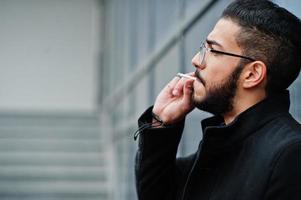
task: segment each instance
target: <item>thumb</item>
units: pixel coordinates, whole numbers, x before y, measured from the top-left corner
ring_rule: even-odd
[[[195,80],[187,80],[184,86],[184,92],[183,90],[184,96],[184,98],[183,96],[185,102],[189,103],[187,104],[191,104],[192,99],[191,101],[193,90],[193,81]]]

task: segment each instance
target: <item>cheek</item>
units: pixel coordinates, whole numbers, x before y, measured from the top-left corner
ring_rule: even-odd
[[[220,83],[227,79],[231,74],[231,69],[230,71],[229,66],[220,64],[218,67],[213,67],[209,70],[203,73],[203,76],[202,76],[206,82],[206,88],[210,87],[210,85],[215,85]]]

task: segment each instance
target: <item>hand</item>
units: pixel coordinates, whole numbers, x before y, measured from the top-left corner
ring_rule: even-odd
[[[172,81],[167,84],[157,97],[153,109],[153,113],[157,115],[165,124],[172,124],[184,119],[187,114],[192,111],[195,106],[192,99],[193,89],[193,80],[179,77],[175,77]],[[190,74],[191,75],[194,73]]]

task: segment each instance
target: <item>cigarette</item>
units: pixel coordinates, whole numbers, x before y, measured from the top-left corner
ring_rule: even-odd
[[[191,76],[186,74],[181,73],[177,73],[177,76],[182,78],[193,79],[191,80],[196,80],[196,77]]]

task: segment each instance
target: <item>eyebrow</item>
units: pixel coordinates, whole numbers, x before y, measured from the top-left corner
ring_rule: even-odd
[[[222,48],[224,47],[221,45],[221,44],[214,40],[209,40],[211,39],[206,38],[206,43],[209,45],[216,45]]]

